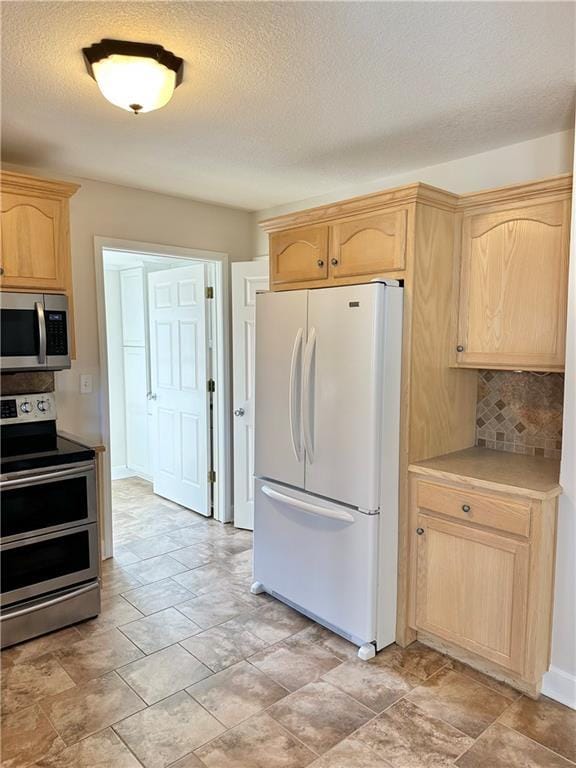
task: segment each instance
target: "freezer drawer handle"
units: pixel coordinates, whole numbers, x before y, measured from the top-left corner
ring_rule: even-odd
[[[285,503],[290,506],[315,515],[332,519],[348,522],[354,522],[354,518],[352,514],[343,510],[330,509],[299,499],[283,494],[265,485],[262,488],[262,492],[269,497],[275,500]]]
[[[301,410],[300,406],[301,394],[300,390],[301,382],[301,363],[303,332],[303,328],[299,328],[295,338],[292,354],[290,373],[289,390],[289,410],[290,432],[291,442],[293,451],[298,462],[302,461],[300,432],[301,428]]]

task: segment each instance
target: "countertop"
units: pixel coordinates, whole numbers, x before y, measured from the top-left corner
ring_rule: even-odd
[[[560,464],[559,460],[517,454],[477,447],[474,447],[414,463],[409,466],[410,471],[420,474],[436,476],[452,481],[462,482],[473,481],[475,485],[498,491],[521,493],[531,498],[540,499],[552,498],[563,493],[559,482]]]
[[[105,451],[105,446],[101,442],[81,437],[65,431],[58,430],[58,435],[65,439],[70,440],[84,446],[92,449],[97,453]]]

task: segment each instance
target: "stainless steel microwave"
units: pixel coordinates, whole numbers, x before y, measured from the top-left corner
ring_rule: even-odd
[[[70,368],[70,344],[68,299],[65,295],[53,294],[2,292],[0,296],[0,371],[5,372],[40,370],[58,370]]]

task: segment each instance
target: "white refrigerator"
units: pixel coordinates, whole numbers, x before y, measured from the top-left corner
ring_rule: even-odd
[[[256,376],[255,451],[254,592],[268,592],[358,645],[360,658],[369,658],[379,649],[395,641],[399,443],[403,289],[395,282],[375,282],[356,286],[258,294],[256,301]]]

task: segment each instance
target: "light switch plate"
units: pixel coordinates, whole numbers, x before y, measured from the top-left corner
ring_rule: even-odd
[[[84,394],[88,394],[92,393],[93,389],[93,376],[90,374],[80,374],[80,393]]]

